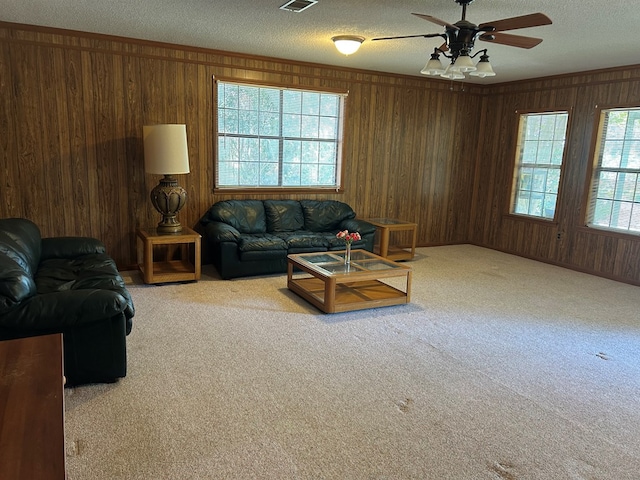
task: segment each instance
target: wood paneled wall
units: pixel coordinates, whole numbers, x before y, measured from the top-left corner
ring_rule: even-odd
[[[477,155],[477,171],[469,236],[470,242],[527,257],[635,284],[640,285],[640,237],[603,231],[585,227],[586,188],[592,156],[593,139],[597,132],[596,106],[640,106],[640,66],[627,68],[548,78],[534,81],[518,82],[491,87],[483,100],[483,121],[484,129]],[[516,138],[519,118],[517,111],[552,111],[564,109],[570,110],[570,119],[564,164],[555,221],[538,221],[508,214],[510,206]]]
[[[158,123],[187,123],[191,173],[178,179],[190,197],[179,217],[182,223],[193,226],[213,202],[240,195],[213,195],[213,78],[259,81],[283,85],[324,87],[349,91],[344,160],[346,164],[344,194],[293,195],[289,198],[333,198],[351,204],[360,216],[392,216],[419,223],[418,245],[436,245],[468,242],[640,285],[640,241],[637,237],[605,233],[584,227],[583,207],[596,104],[640,104],[640,67],[572,75],[486,87],[309,64],[253,56],[0,22],[0,217],[24,216],[38,223],[44,236],[89,235],[103,240],[121,268],[129,268],[136,263],[135,228],[156,224],[158,217],[147,196],[160,179],[143,171],[142,125]],[[517,122],[516,110],[571,108],[568,147],[556,222],[535,221],[508,215]]]
[[[477,135],[467,125],[482,101],[481,89],[468,88],[463,92],[448,82],[329,67],[76,32],[0,23],[0,124],[1,186],[0,217],[21,216],[35,220],[45,236],[88,235],[102,239],[122,269],[136,263],[135,231],[138,226],[154,225],[159,219],[147,196],[160,177],[143,173],[142,126],[149,123],[187,123],[191,173],[178,179],[189,195],[186,207],[178,214],[181,223],[193,226],[213,202],[232,196],[213,194],[213,78],[242,79],[286,85],[324,87],[349,91],[344,158],[346,165],[344,194],[309,195],[305,197],[338,199],[351,205],[360,216],[392,216],[419,223],[419,244],[446,244],[466,241],[473,179],[472,157],[463,150],[477,145]],[[460,143],[459,132],[465,132],[466,140]]]

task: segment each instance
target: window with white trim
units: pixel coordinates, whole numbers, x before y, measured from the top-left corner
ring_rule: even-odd
[[[521,114],[520,119],[514,178],[513,194],[511,208],[511,213],[551,220],[555,217],[556,207],[565,147],[565,143],[568,120],[568,111],[556,112]]]
[[[254,85],[217,81],[217,156],[215,182],[216,188],[310,188],[340,188],[343,115],[346,94],[328,92]]]
[[[605,109],[601,111],[589,200],[589,207],[587,213],[587,225],[594,227],[636,234],[640,234],[640,107],[626,108]]]

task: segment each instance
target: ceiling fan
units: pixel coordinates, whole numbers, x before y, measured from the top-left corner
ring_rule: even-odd
[[[444,33],[435,33],[375,38],[371,41],[422,37],[427,38],[441,37],[446,41],[439,47],[435,48],[431,58],[421,73],[428,75],[440,75],[448,78],[457,79],[464,78],[464,72],[480,77],[491,76],[495,75],[489,61],[486,49],[471,54],[477,40],[528,49],[540,44],[543,40],[539,38],[502,33],[506,31],[552,24],[551,20],[543,13],[536,13],[488,22],[476,25],[466,20],[466,8],[473,0],[453,0],[462,6],[462,19],[454,23],[449,23],[429,15],[413,13],[413,15],[446,28]],[[440,53],[451,60],[451,64],[445,69],[439,59]],[[473,64],[472,60],[477,54],[482,54],[477,66]]]

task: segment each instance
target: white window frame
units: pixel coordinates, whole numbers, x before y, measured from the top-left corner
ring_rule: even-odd
[[[510,214],[534,218],[549,221],[554,221],[556,215],[566,148],[566,143],[569,121],[569,110],[564,110],[549,112],[533,112],[519,113],[519,123],[510,209]],[[542,126],[542,121],[549,128],[549,122],[553,122],[553,132],[547,132]]]
[[[257,84],[217,79],[214,83],[215,111],[215,156],[214,191],[265,191],[306,192],[342,192],[343,165],[342,161],[346,93],[321,89],[283,87],[278,85]],[[227,88],[256,95],[257,101],[243,105],[233,102],[224,102]],[[237,115],[239,119],[243,114],[252,118],[251,131],[242,131],[242,123],[228,125],[225,121]],[[296,112],[283,107],[286,96],[300,99],[300,110]],[[300,132],[287,132],[286,115],[291,120],[300,119]],[[252,158],[247,158],[240,153],[243,142],[249,142],[256,147],[252,149]],[[323,109],[323,100],[337,101],[337,107],[330,109],[329,113]],[[274,177],[274,171],[277,178],[277,184],[264,183],[266,179]],[[269,107],[259,101],[270,95]],[[243,169],[253,174],[242,177]],[[306,99],[312,99],[310,108],[305,103]],[[317,183],[305,181],[307,179],[318,180]],[[287,176],[287,172],[293,173],[293,177]],[[323,177],[331,181],[319,180]],[[300,153],[289,153],[293,150]]]
[[[598,126],[591,179],[589,190],[586,223],[588,227],[636,235],[640,235],[640,106],[630,107],[602,108],[598,117]],[[612,117],[620,122],[624,120],[624,125],[611,123]]]

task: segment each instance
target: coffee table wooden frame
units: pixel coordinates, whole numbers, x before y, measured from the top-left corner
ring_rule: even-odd
[[[344,265],[344,251],[337,251],[296,254],[288,255],[287,287],[326,314],[396,305],[409,303],[412,273],[411,267],[394,262],[364,250],[353,250],[350,268]],[[404,290],[397,288],[381,280],[394,277],[404,277],[406,282]],[[322,263],[312,263],[309,258],[325,255],[327,262]]]

